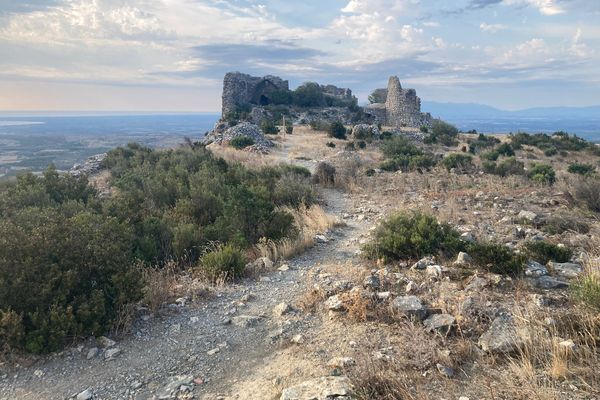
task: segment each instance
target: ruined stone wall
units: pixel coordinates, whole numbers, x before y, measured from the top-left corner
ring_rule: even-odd
[[[347,99],[351,99],[352,97],[352,90],[347,88],[339,88],[333,85],[320,85],[321,88],[324,94],[336,97]]]
[[[249,105],[265,105],[270,103],[271,99],[271,94],[276,91],[289,91],[289,82],[276,76],[255,77],[237,72],[232,72],[225,75],[223,87],[222,102],[222,114],[224,117],[227,113],[236,111],[241,107],[245,107]]]
[[[372,104],[366,107],[365,111],[374,116],[385,125],[397,127],[412,127],[429,126],[431,123],[431,116],[421,112],[421,101],[414,89],[403,89],[397,76],[392,76],[389,80],[387,89],[377,89],[378,93],[385,96],[385,104],[381,103]]]

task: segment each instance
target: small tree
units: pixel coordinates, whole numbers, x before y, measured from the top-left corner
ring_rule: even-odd
[[[554,170],[552,166],[547,164],[534,164],[528,174],[529,178],[534,181],[546,185],[553,185],[556,180],[556,175]]]

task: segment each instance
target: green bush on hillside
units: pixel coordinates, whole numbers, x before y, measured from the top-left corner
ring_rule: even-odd
[[[524,175],[525,172],[524,167],[524,163],[517,161],[515,157],[509,157],[499,163],[491,162],[483,162],[483,168],[484,172],[495,175],[500,175],[498,176],[505,177],[511,175]]]
[[[255,144],[255,140],[250,137],[246,136],[238,136],[236,137],[235,137],[229,142],[230,146],[231,146],[239,150],[251,146]]]
[[[279,129],[272,120],[264,119],[261,123],[260,127],[263,133],[266,134],[275,135],[279,133]]]
[[[425,256],[441,254],[445,256],[452,256],[462,249],[463,243],[458,232],[446,224],[440,224],[434,216],[418,213],[400,213],[392,216],[386,220],[375,230],[373,239],[363,249],[367,257],[374,259],[384,258],[386,260],[418,259]]]
[[[329,125],[327,132],[328,132],[329,137],[332,137],[338,139],[346,139],[347,130],[346,129],[343,123],[339,121],[335,121]]]
[[[418,169],[428,169],[436,165],[437,161],[434,155],[425,153],[409,140],[401,136],[395,136],[384,141],[381,147],[381,150],[386,159],[381,165],[380,168],[386,171],[395,171],[399,170],[406,171]]]
[[[541,184],[548,185],[553,185],[556,180],[556,175],[554,170],[551,165],[543,164],[533,164],[531,168],[528,172],[528,176],[531,180]]]
[[[467,245],[467,251],[472,259],[471,263],[493,273],[517,276],[522,271],[525,258],[521,255],[517,255],[509,248],[502,244],[490,242],[491,243],[484,243],[474,242]]]
[[[567,247],[563,247],[543,241],[530,241],[525,244],[523,251],[529,258],[543,264],[546,264],[551,261],[562,263],[569,262],[573,255],[573,251]]]
[[[449,171],[453,169],[460,171],[467,171],[473,169],[472,156],[468,154],[458,153],[452,153],[445,156],[442,160],[442,165]]]
[[[225,280],[230,280],[241,276],[246,265],[242,251],[232,245],[226,245],[217,248],[205,254],[199,261],[199,266],[202,272],[210,281]]]
[[[592,175],[596,172],[596,167],[590,164],[578,163],[577,162],[570,164],[568,167],[568,172],[571,173],[586,176]]]
[[[442,144],[446,146],[455,146],[458,142],[456,139],[458,135],[459,131],[455,126],[440,120],[434,120],[431,127],[430,133],[425,136],[424,140],[426,144],[431,144],[438,143]]]
[[[299,207],[302,203],[310,205],[316,198],[307,169],[286,165],[274,166],[253,170],[216,158],[202,146],[157,151],[135,144],[110,151],[104,163],[111,173],[111,184],[116,190],[112,197],[99,197],[85,179],[59,174],[51,167],[41,178],[28,173],[0,188],[0,347],[23,348],[32,352],[46,352],[59,349],[70,339],[81,336],[106,334],[125,305],[140,300],[143,286],[136,260],[158,265],[181,256],[194,263],[202,254],[202,250],[211,243],[221,243],[224,249],[250,247],[263,238],[277,240],[298,234],[291,214],[279,210],[279,206]],[[234,262],[225,264],[237,266],[238,259],[228,250]],[[228,268],[237,276],[240,268]]]

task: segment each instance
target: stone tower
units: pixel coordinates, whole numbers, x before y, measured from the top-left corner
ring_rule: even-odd
[[[423,117],[420,110],[420,99],[418,98],[414,89],[403,90],[397,75],[389,78],[387,99],[386,100],[386,123],[392,126],[406,126],[417,127],[421,125]]]

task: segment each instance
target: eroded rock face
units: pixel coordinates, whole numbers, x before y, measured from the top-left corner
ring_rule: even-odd
[[[351,399],[352,391],[352,385],[349,379],[345,377],[328,376],[307,381],[295,386],[285,389],[281,395],[280,400],[316,400]]]

